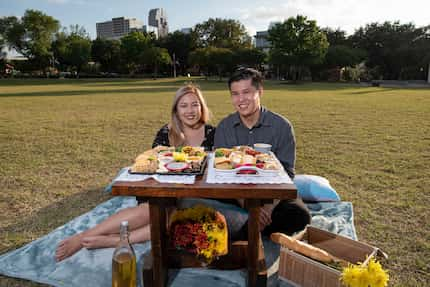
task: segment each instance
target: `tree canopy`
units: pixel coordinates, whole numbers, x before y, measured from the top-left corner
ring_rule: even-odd
[[[211,46],[219,48],[228,48],[232,49],[242,47],[251,47],[251,37],[247,33],[245,28],[239,21],[230,19],[211,18],[206,21],[202,23],[196,25],[194,31],[196,33],[197,41],[197,45],[200,47],[206,47]]]
[[[150,36],[139,32],[132,32],[127,35],[121,38],[121,57],[127,68],[128,72],[132,74],[143,67],[143,56],[145,51],[152,46],[151,42],[154,39]]]
[[[101,71],[106,72],[112,72],[119,71],[120,67],[121,57],[121,45],[120,41],[116,40],[111,40],[100,38],[96,38],[92,43],[92,48],[91,53],[92,59],[100,64]]]
[[[196,39],[196,34],[192,33],[186,34],[179,31],[172,32],[174,33],[169,33],[166,37],[162,38],[158,41],[161,48],[167,48],[168,52],[172,59],[175,58],[175,63],[173,63],[179,67],[180,72],[185,73],[186,69],[188,68],[189,58],[191,51],[195,50],[197,46]]]
[[[43,68],[47,66],[52,56],[51,44],[55,34],[59,30],[60,26],[59,21],[50,16],[47,15],[40,11],[34,10],[26,10],[24,15],[20,20],[14,16],[3,18],[0,24],[2,26],[1,30],[8,45],[29,59],[36,68]]]
[[[231,19],[211,18],[196,25],[188,34],[177,31],[157,40],[153,33],[132,32],[118,40],[96,39],[91,41],[85,30],[77,24],[59,32],[60,22],[38,10],[26,10],[22,17],[0,17],[0,48],[10,47],[28,59],[19,63],[17,70],[40,72],[55,71],[54,66],[59,69],[78,72],[82,69],[92,72],[127,73],[150,73],[167,75],[177,70],[182,74],[204,71],[208,75],[216,74],[220,77],[229,75],[237,65],[255,67],[288,79],[304,79],[310,76],[314,79],[395,79],[399,80],[412,79],[427,79],[430,59],[430,26],[418,27],[411,23],[401,24],[397,22],[371,23],[357,29],[353,35],[349,36],[342,29],[319,28],[316,22],[300,15],[288,19],[282,23],[275,24],[268,32],[267,39],[271,45],[266,51],[252,47],[252,41],[245,28],[239,21]],[[2,52],[0,58],[4,64],[9,61]],[[86,65],[92,60],[97,65]],[[341,78],[345,73],[351,76]]]
[[[291,17],[282,23],[275,24],[268,32],[268,39],[271,43],[270,58],[272,64],[284,66],[294,67],[296,71],[296,79],[300,77],[300,72],[302,68],[322,63],[326,54],[329,45],[325,33],[320,30],[315,21],[309,20],[304,16],[299,15],[296,17]]]
[[[65,29],[63,31],[56,34],[56,38],[52,45],[53,52],[56,59],[62,66],[66,67],[70,67],[76,71],[78,76],[82,69],[82,67],[88,63],[91,57],[91,46],[92,44],[90,39],[84,28],[76,25],[70,27],[70,32]]]
[[[388,79],[396,79],[411,78],[410,73],[418,74],[420,69],[428,66],[428,58],[430,51],[430,26],[420,28],[416,28],[414,24],[410,23],[406,24],[401,24],[398,22],[385,22],[381,24],[377,23],[372,23],[358,29],[351,37],[352,45],[367,51],[368,56],[366,60],[366,65],[377,73],[381,78]]]

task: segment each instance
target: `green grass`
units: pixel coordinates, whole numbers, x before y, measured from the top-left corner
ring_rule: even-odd
[[[0,80],[0,87],[0,249],[0,253],[17,248],[47,233],[109,198],[102,190],[120,168],[131,163],[136,155],[149,147],[157,130],[168,121],[174,91],[187,79],[164,80]],[[430,280],[430,188],[430,89],[394,89],[335,84],[308,84],[295,86],[267,81],[262,101],[264,105],[290,119],[294,126],[297,140],[297,173],[315,174],[327,177],[344,200],[354,202],[355,222],[359,239],[379,247],[391,257],[382,263],[390,270],[390,286],[426,286]],[[225,83],[198,80],[213,114],[213,125],[233,110]],[[0,286],[43,286],[38,284],[22,280],[0,277]]]

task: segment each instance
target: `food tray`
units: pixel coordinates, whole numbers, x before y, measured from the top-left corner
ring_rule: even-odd
[[[250,176],[274,176],[278,175],[282,172],[284,171],[282,164],[280,162],[273,152],[270,152],[270,155],[274,158],[277,163],[279,167],[279,169],[275,170],[267,170],[259,168],[255,166],[243,166],[233,169],[218,169],[213,166],[212,167],[215,172],[220,175],[225,174],[225,175]],[[253,171],[256,173],[244,173],[244,171]]]
[[[146,173],[144,172],[134,172],[130,169],[129,168],[128,173],[133,174],[152,175],[156,174],[161,175],[203,175],[206,167],[207,165],[207,157],[206,155],[202,162],[200,169],[201,170],[195,171],[186,171],[174,172],[170,171],[164,172]]]

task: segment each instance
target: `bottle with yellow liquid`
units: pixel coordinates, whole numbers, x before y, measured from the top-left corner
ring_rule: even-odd
[[[133,249],[129,242],[128,225],[128,221],[122,221],[120,227],[120,241],[113,254],[112,263],[112,287],[136,287],[136,257]]]

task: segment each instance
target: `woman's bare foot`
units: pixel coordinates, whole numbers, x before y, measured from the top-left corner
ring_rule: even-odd
[[[80,250],[83,246],[81,242],[82,236],[83,235],[79,233],[79,234],[74,235],[63,240],[59,243],[56,250],[55,257],[57,261],[61,261],[71,256]]]
[[[88,249],[116,247],[119,241],[119,236],[117,235],[101,235],[97,236],[87,236],[82,238],[82,246]]]

